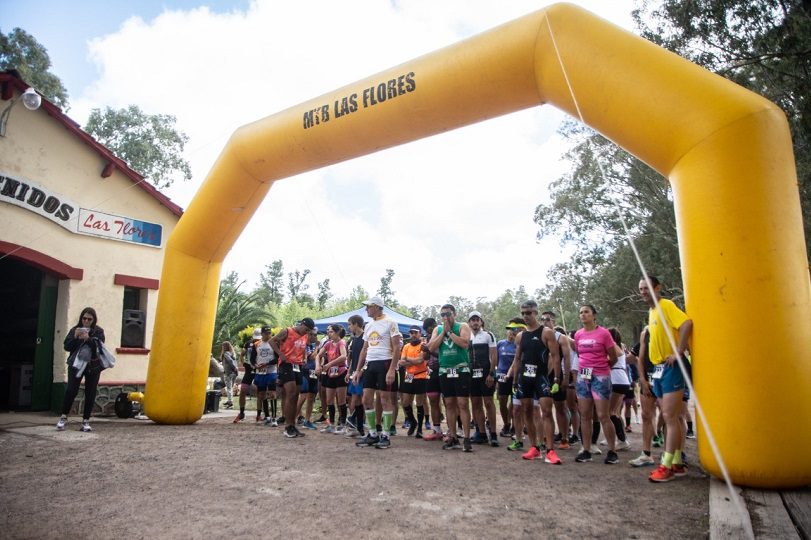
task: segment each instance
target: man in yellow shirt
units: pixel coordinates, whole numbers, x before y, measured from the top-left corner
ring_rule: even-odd
[[[650,474],[649,480],[653,482],[667,482],[678,476],[687,475],[686,467],[682,461],[682,446],[684,438],[682,419],[683,396],[686,386],[684,375],[677,361],[678,356],[686,363],[684,354],[688,347],[692,332],[692,320],[670,300],[661,298],[661,283],[653,275],[639,281],[640,294],[649,307],[648,326],[650,335],[649,356],[654,367],[653,378],[653,392],[659,400],[667,431],[665,443],[665,451],[662,456],[660,466]],[[676,351],[673,351],[672,343],[676,344]],[[661,311],[655,307],[657,302]]]

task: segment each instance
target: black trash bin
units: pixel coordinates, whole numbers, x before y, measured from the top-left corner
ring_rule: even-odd
[[[218,412],[219,408],[220,398],[220,391],[207,391],[206,394],[204,413]]]

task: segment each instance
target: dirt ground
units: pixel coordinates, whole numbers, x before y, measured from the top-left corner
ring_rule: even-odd
[[[206,415],[193,426],[161,426],[146,420],[98,419],[93,433],[81,433],[74,417],[65,432],[57,432],[53,423],[17,422],[0,428],[0,538],[208,538],[225,535],[236,538],[328,535],[332,537],[451,538],[699,538],[708,536],[708,478],[693,466],[688,476],[665,484],[653,484],[646,480],[651,468],[633,469],[626,462],[639,454],[639,425],[630,436],[632,451],[620,452],[621,464],[606,466],[598,455],[593,463],[575,464],[576,449],[559,451],[563,466],[523,461],[519,453],[506,451],[506,438],[499,449],[475,445],[473,454],[441,450],[441,444],[398,435],[392,438],[392,449],[356,448],[352,439],[306,430],[306,438],[284,439],[282,429],[255,425],[252,420],[233,425],[233,415]],[[688,441],[688,455],[695,460],[695,441]]]

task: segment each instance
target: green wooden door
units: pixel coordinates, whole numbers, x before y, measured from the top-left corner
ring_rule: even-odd
[[[42,281],[40,296],[36,343],[34,363],[31,410],[47,410],[52,408],[51,395],[53,376],[55,319],[58,288],[58,281],[52,276],[45,274]]]

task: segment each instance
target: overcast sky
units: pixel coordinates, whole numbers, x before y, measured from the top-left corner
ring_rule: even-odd
[[[544,1],[487,2],[482,0],[422,1],[171,1],[4,1],[0,2],[0,24],[4,33],[21,26],[48,49],[55,73],[66,84],[72,108],[67,114],[84,126],[91,108],[138,105],[146,112],[176,115],[178,127],[191,137],[185,155],[192,165],[193,181],[174,184],[164,192],[185,209],[232,133],[241,126],[551,4]],[[443,303],[450,296],[494,298],[505,290],[523,285],[531,292],[545,284],[547,269],[567,256],[555,240],[536,241],[535,206],[547,200],[548,185],[568,168],[561,155],[565,149],[555,132],[564,116],[548,106],[530,109],[277,182],[225,261],[223,272],[236,271],[253,285],[266,264],[281,258],[287,271],[310,268],[309,287],[315,292],[317,282],[329,277],[333,294],[346,297],[356,284],[374,294],[387,267],[396,271],[392,287],[399,302],[411,306]],[[632,0],[574,2],[630,30]],[[418,205],[430,220],[412,218]]]

